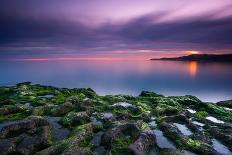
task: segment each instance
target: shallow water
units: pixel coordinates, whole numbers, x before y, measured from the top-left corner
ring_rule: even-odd
[[[119,102],[112,105],[113,106],[120,106],[126,108],[131,107],[135,107],[131,104],[126,102]]]
[[[164,136],[162,131],[160,130],[154,130],[154,133],[156,137],[157,145],[161,148],[169,148],[176,149],[176,147],[173,142],[172,142],[169,140]]]
[[[113,117],[113,114],[110,112],[102,112],[104,113],[100,113],[104,118],[108,119]]]
[[[45,98],[53,98],[55,96],[50,94],[49,94],[47,95],[40,96],[38,97]]]
[[[193,121],[192,123],[201,127],[202,127],[206,124],[201,123],[197,121]]]
[[[196,111],[192,109],[188,109],[190,108],[186,109],[187,111],[193,114],[197,112]]]
[[[232,79],[231,81],[232,73],[231,71],[232,63],[209,63],[187,62],[161,61],[0,61],[0,71],[1,75],[0,80],[0,85],[9,85],[24,81],[30,81],[34,83],[50,85],[60,87],[66,87],[70,88],[79,87],[92,88],[101,95],[110,94],[125,94],[138,95],[143,90],[148,90],[167,95],[184,95],[189,94],[194,95],[205,101],[211,101],[215,102],[220,100],[231,99],[232,97]]]
[[[193,134],[188,128],[189,127],[185,127],[187,126],[182,124],[177,123],[173,123],[181,132],[183,135],[189,136]]]
[[[232,153],[228,148],[219,141],[215,139],[212,140],[212,141],[214,149],[218,152],[224,155],[231,155]]]
[[[225,122],[217,119],[217,118],[211,116],[207,116],[209,117],[206,117],[206,119],[212,121],[212,122],[221,124]]]

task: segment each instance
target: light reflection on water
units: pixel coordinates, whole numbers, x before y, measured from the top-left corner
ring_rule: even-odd
[[[70,88],[77,87],[90,87],[97,91],[100,95],[109,94],[118,94],[123,93],[127,94],[138,95],[143,90],[148,90],[167,95],[182,95],[189,94],[198,96],[201,99],[207,101],[217,101],[232,98],[232,73],[231,71],[232,63],[210,63],[188,62],[160,61],[7,61],[2,61],[0,64],[0,73],[1,71],[0,82],[2,85],[26,81],[31,81],[34,83],[46,84],[61,87],[66,87]]]

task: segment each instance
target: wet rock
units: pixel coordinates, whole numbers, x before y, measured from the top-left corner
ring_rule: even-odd
[[[82,124],[84,124],[90,121],[90,118],[86,112],[71,112],[69,113],[61,119],[61,123],[66,126],[74,126]]]
[[[197,141],[190,139],[182,134],[176,127],[170,124],[166,123],[163,122],[160,126],[161,128],[164,132],[166,136],[168,136],[171,140],[175,141],[179,146],[180,144],[193,151],[196,152],[204,154],[211,154],[215,153],[215,150],[210,146],[201,141]],[[177,139],[178,141],[178,142],[176,141]]]
[[[153,92],[147,91],[142,91],[139,96],[144,97],[163,97],[163,95],[157,94]]]
[[[57,116],[61,116],[73,110],[74,107],[72,103],[68,102],[64,102],[66,103],[59,105],[51,110],[52,115]]]
[[[8,139],[4,139],[0,140],[0,153],[1,155],[5,155],[9,154],[13,152],[15,152],[17,144],[17,143],[19,140],[19,138],[10,138]]]
[[[9,124],[9,125],[2,128],[0,132],[0,139],[6,138],[15,134],[15,133],[19,134],[23,132],[32,132],[39,126],[44,126],[49,125],[49,122],[42,118],[38,117],[31,117],[30,119],[17,122],[13,124]]]
[[[0,116],[2,116],[12,114],[21,112],[25,112],[29,113],[31,112],[31,108],[30,107],[19,104],[17,105],[8,105],[1,108],[0,109]]]
[[[101,143],[102,135],[105,133],[101,131],[97,132],[99,133],[96,133],[92,140],[89,142],[95,146],[99,146]]]
[[[34,153],[36,151],[44,148],[51,144],[51,136],[49,123],[44,119],[37,117],[33,117],[28,120],[17,122],[13,124],[9,124],[9,125],[2,128],[0,132],[0,136],[2,139],[0,144],[0,148],[4,148],[4,152],[20,154],[26,155]]]
[[[155,137],[152,130],[146,130],[148,131],[144,131],[141,133],[140,134],[138,138],[134,143],[129,145],[129,149],[133,154],[138,155],[145,155],[146,150],[150,147],[154,145],[155,141]]]
[[[215,103],[219,106],[224,106],[222,107],[232,108],[232,100],[228,100],[224,101],[222,101]]]
[[[132,136],[133,137],[134,137],[138,136],[140,129],[142,125],[140,121],[139,123],[125,123],[114,128],[112,128],[107,131],[106,132],[103,136],[102,140],[102,144],[106,146],[107,146],[111,147],[110,146],[117,137],[121,134],[128,134]]]
[[[58,140],[62,140],[68,137],[68,136],[70,132],[67,128],[65,128],[58,123],[60,121],[61,117],[52,117],[49,116],[45,117],[46,121],[47,119],[50,124],[51,128],[52,139],[56,141]]]
[[[162,151],[162,155],[186,155],[184,153],[179,150],[175,149],[167,148],[163,149],[162,149],[161,153]]]
[[[215,137],[219,139],[231,148],[232,148],[232,130],[227,131],[227,133],[225,132],[227,130],[223,130],[225,131],[219,129],[220,128],[214,127],[210,127],[209,130],[210,128],[210,133]]]
[[[44,148],[51,144],[50,139],[51,141],[50,132],[50,127],[48,126],[43,126],[45,127],[41,127],[39,132],[36,136],[24,135],[23,136],[23,140],[18,144],[16,153],[17,152],[21,154],[31,154],[36,151]]]
[[[63,154],[74,154],[76,153],[91,154],[91,152],[85,150],[80,147],[80,144],[91,137],[92,137],[93,133],[93,127],[92,123],[88,123],[88,124],[81,125],[73,129],[72,133],[69,138],[61,141],[61,142],[51,146],[41,151],[36,153],[36,155],[46,155]]]
[[[103,146],[99,146],[101,147],[97,147],[95,150],[95,151],[97,154],[98,155],[105,155],[107,151]]]

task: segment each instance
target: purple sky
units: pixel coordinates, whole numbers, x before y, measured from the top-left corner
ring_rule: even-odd
[[[85,56],[103,56],[105,55],[122,57],[127,56],[159,56],[172,53],[182,54],[186,51],[198,51],[204,53],[232,53],[232,0],[128,0],[0,0],[0,59],[19,57],[52,57],[68,55]]]

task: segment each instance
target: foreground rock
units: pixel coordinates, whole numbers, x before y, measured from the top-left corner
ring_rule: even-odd
[[[0,155],[7,155],[17,154],[22,155],[87,155],[94,154],[105,155],[133,154],[137,155],[152,154],[210,154],[231,154],[232,142],[232,119],[231,100],[215,103],[204,103],[194,96],[172,96],[166,97],[153,92],[143,91],[139,96],[121,95],[113,95],[99,96],[91,89],[77,89],[57,88],[50,86],[34,85],[29,82],[24,82],[11,87],[0,87]]]
[[[1,141],[0,142],[0,154],[14,154],[12,153],[19,154],[31,154],[41,149],[45,148],[51,144],[51,136],[49,123],[44,119],[36,117],[35,117],[30,118],[30,119],[14,123],[4,127],[1,129],[0,134]]]

